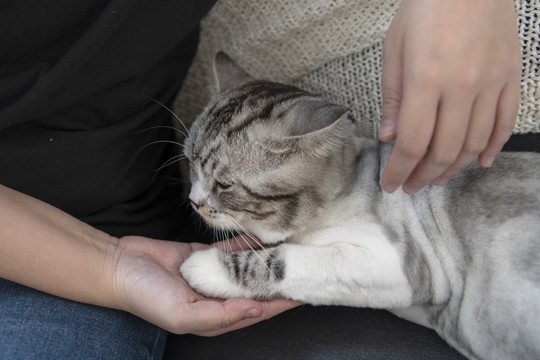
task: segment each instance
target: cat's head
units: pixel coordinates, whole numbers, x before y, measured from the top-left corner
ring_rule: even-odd
[[[339,176],[340,154],[354,133],[354,125],[347,115],[346,109],[328,102],[317,96],[294,87],[272,82],[255,80],[225,55],[220,53],[215,58],[215,72],[219,94],[195,121],[185,144],[185,155],[189,161],[192,186],[190,197],[193,206],[212,227],[247,232],[255,235],[266,243],[281,241],[300,230],[304,230],[316,216],[319,209],[327,202],[330,195],[335,193],[336,180]]]

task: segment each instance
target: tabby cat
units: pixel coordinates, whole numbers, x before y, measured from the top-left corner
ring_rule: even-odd
[[[266,299],[284,297],[312,304],[340,305],[388,309],[405,318],[433,328],[449,343],[470,359],[540,359],[540,156],[532,153],[501,153],[491,169],[472,164],[443,187],[427,186],[412,197],[399,190],[391,195],[382,191],[379,180],[392,146],[356,136],[354,122],[345,108],[291,86],[253,79],[224,54],[218,54],[214,63],[220,96],[195,120],[185,144],[185,154],[189,161],[192,186],[190,197],[192,204],[210,226],[227,231],[239,231],[256,236],[266,247],[253,251],[225,253],[214,248],[194,253],[180,268],[184,277],[198,292],[220,298],[243,297]]]

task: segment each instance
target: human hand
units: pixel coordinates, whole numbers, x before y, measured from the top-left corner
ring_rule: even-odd
[[[403,0],[387,33],[384,45],[382,86],[383,96],[383,118],[379,136],[382,141],[395,141],[395,145],[384,172],[381,183],[384,190],[391,193],[401,185],[406,193],[413,194],[429,183],[442,185],[477,157],[481,166],[489,167],[510,135],[515,124],[519,101],[521,50],[518,38],[514,2],[510,0]]]
[[[207,245],[192,243],[181,243],[155,240],[142,237],[125,237],[120,239],[117,249],[108,262],[110,269],[109,273],[114,273],[114,292],[118,301],[118,308],[128,311],[171,332],[179,334],[190,333],[207,336],[212,336],[248,326],[271,317],[279,313],[299,305],[299,303],[287,300],[257,301],[239,298],[224,300],[206,298],[192,290],[182,277],[179,271],[180,265],[195,251],[205,249]]]

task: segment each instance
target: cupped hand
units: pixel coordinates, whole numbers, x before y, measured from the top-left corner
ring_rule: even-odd
[[[481,166],[489,167],[513,130],[519,105],[519,95],[521,60],[521,49],[518,38],[515,10],[513,0],[403,0],[386,35],[383,52],[383,117],[379,136],[382,141],[396,141],[381,181],[384,190],[391,193],[401,186],[406,193],[413,194],[431,182],[437,185],[444,185],[464,167],[477,158]]]
[[[123,237],[120,241],[109,262],[114,279],[113,286],[118,308],[132,313],[171,332],[179,334],[188,333],[211,336],[248,326],[271,317],[279,313],[299,305],[299,303],[287,300],[257,301],[239,298],[224,300],[206,298],[192,290],[179,273],[180,266],[190,255],[194,251],[205,249],[207,245],[192,243],[181,243],[157,240],[141,237]]]

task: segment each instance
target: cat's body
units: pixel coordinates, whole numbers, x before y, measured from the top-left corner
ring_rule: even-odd
[[[195,289],[211,296],[264,298],[285,297],[313,304],[343,305],[389,309],[404,317],[431,327],[466,356],[473,359],[540,359],[540,155],[521,153],[501,153],[492,168],[484,169],[472,164],[443,187],[428,186],[412,197],[401,191],[388,195],[380,189],[379,180],[392,146],[354,136],[354,124],[342,108],[288,86],[265,82],[254,82],[225,58],[217,58],[217,68],[224,68],[233,79],[221,78],[220,86],[227,91],[197,119],[186,144],[186,154],[190,161],[193,185],[190,198],[207,222],[217,228],[243,230],[255,235],[270,248],[226,254],[214,249],[196,253],[182,265],[182,274]]]

